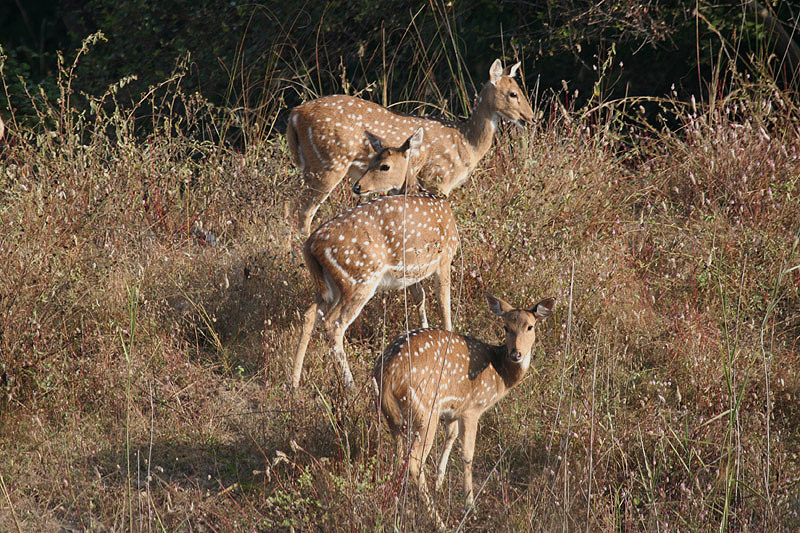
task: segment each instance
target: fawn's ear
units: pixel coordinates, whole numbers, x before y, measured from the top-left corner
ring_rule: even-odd
[[[490,82],[495,85],[499,81],[503,74],[503,70],[502,63],[500,59],[496,59],[491,66],[489,72],[490,78]]]
[[[372,148],[376,153],[380,153],[383,147],[381,139],[377,136],[368,131],[365,131],[365,135],[369,143]]]
[[[507,312],[513,310],[513,306],[512,306],[505,301],[499,298],[493,296],[487,292],[485,294],[489,308],[495,315],[499,316],[503,316]]]
[[[517,62],[517,63],[507,69],[507,75],[512,78],[516,77],[516,75],[520,66],[521,66],[521,62]]]
[[[406,144],[413,155],[419,152],[419,149],[422,144],[424,136],[424,131],[422,127],[419,127],[412,136],[407,139]]]
[[[537,320],[542,320],[546,318],[551,315],[555,302],[555,298],[547,298],[537,303],[530,311],[535,316]]]

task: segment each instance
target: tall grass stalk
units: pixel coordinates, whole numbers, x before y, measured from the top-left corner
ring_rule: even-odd
[[[598,327],[596,335],[596,341],[592,369],[590,416],[589,450],[588,459],[588,477],[586,503],[586,532],[590,530],[592,502],[592,490],[594,481],[593,477],[595,456],[594,456],[595,422],[596,405],[595,401],[596,391],[598,357],[600,346],[600,340],[602,337],[602,327]]]
[[[661,532],[661,525],[658,512],[658,500],[655,489],[654,476],[655,459],[650,458],[644,444],[641,425],[637,426],[636,436],[639,442],[642,459],[640,464],[645,468],[639,467],[640,471],[641,482],[645,489],[645,493],[648,499],[648,505],[647,507],[651,509],[657,532]],[[641,525],[645,529],[652,529],[648,522]]]
[[[119,337],[126,364],[125,397],[126,406],[125,411],[125,443],[127,478],[128,524],[129,531],[134,531],[133,512],[134,514],[131,462],[131,413],[133,408],[132,385],[134,373],[133,366],[134,341],[138,315],[138,301],[137,286],[127,286],[127,296],[128,324],[127,331],[120,328]],[[137,467],[138,465],[138,451],[137,453]]]
[[[767,517],[772,518],[774,513],[772,493],[770,489],[771,467],[771,440],[772,404],[771,383],[772,361],[775,344],[775,331],[774,318],[779,299],[780,288],[784,281],[784,277],[796,270],[800,270],[800,264],[787,268],[784,261],[780,267],[773,286],[769,301],[759,328],[759,346],[762,360],[764,381],[765,429],[765,448],[763,482],[764,498],[767,504],[768,511]],[[797,249],[799,240],[795,237],[789,257],[794,256]],[[769,348],[766,347],[765,333],[770,322],[769,331],[770,331]]]

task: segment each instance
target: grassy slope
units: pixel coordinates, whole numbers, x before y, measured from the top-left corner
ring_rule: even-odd
[[[406,324],[401,294],[375,298],[348,332],[348,354],[360,387],[355,396],[342,399],[323,340],[315,336],[307,358],[302,389],[293,395],[287,387],[290,360],[311,287],[300,257],[282,209],[299,184],[280,140],[238,153],[169,133],[166,126],[142,143],[110,143],[105,133],[85,134],[83,145],[65,135],[13,137],[0,156],[0,389],[3,393],[0,417],[0,531],[77,529],[188,530],[375,530],[393,523],[408,531],[430,526],[393,461],[387,433],[378,426],[366,377],[377,354]],[[797,116],[776,95],[731,99],[694,115],[688,107],[679,131],[621,138],[609,120],[558,112],[536,130],[503,134],[476,173],[452,198],[463,242],[454,278],[455,329],[492,341],[501,335],[481,296],[484,288],[523,306],[549,294],[558,298],[555,316],[541,328],[534,373],[481,421],[476,456],[477,509],[463,520],[464,530],[621,529],[798,528],[800,417],[797,408],[800,327],[798,251],[800,150]],[[459,457],[454,453],[439,505],[453,528],[463,519]],[[320,221],[352,203],[342,189],[323,207]]]

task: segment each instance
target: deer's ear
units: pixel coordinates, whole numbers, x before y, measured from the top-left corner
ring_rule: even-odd
[[[383,148],[381,139],[377,136],[368,131],[365,131],[365,135],[369,143],[373,150],[377,153],[381,152],[382,148]]]
[[[530,311],[535,316],[537,320],[542,320],[546,318],[551,315],[554,306],[555,300],[554,298],[547,298],[537,303]]]
[[[521,62],[517,62],[517,63],[510,67],[507,74],[510,77],[516,77],[517,72],[521,65]]]
[[[408,149],[410,149],[412,153],[418,153],[419,149],[422,144],[424,135],[424,131],[422,127],[419,127],[410,138],[406,141],[408,145]]]
[[[503,74],[503,70],[502,63],[500,59],[496,59],[491,66],[489,72],[490,78],[490,82],[495,85],[499,81]]]
[[[489,308],[495,315],[499,316],[503,316],[507,312],[513,310],[512,306],[502,299],[493,296],[487,292],[485,294]]]

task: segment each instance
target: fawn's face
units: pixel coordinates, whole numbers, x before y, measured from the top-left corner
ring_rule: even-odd
[[[529,368],[531,351],[535,343],[535,325],[538,320],[542,320],[550,315],[555,302],[554,298],[548,298],[534,305],[530,310],[516,309],[502,299],[494,297],[487,293],[486,297],[491,311],[495,314],[502,317],[504,321],[506,354],[508,360],[513,363],[519,364],[525,369]]]
[[[407,180],[413,178],[409,174],[409,168],[411,157],[417,153],[423,141],[424,130],[419,128],[398,148],[384,147],[383,142],[378,136],[365,132],[367,138],[371,146],[376,153],[370,160],[366,172],[353,184],[352,191],[358,195],[386,192],[394,190],[401,191],[407,187]]]
[[[373,193],[380,193],[392,191],[400,191],[404,186],[408,170],[409,160],[405,151],[393,148],[383,148],[380,152],[373,156],[369,163],[366,172],[353,185],[353,192],[361,196]]]
[[[530,363],[530,354],[536,340],[535,330],[536,316],[527,311],[514,309],[503,314],[505,335],[506,354],[509,361],[520,364],[527,370]]]

